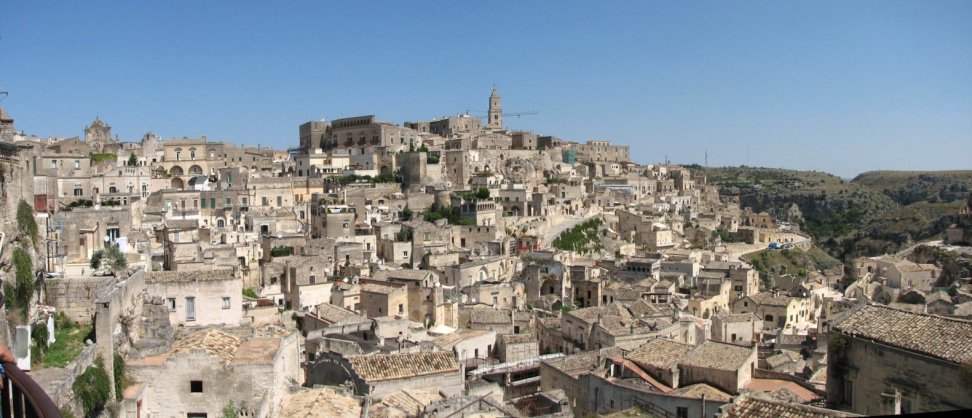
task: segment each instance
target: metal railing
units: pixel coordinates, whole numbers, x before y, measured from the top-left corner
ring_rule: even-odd
[[[60,418],[62,414],[48,395],[31,377],[21,370],[13,363],[2,363],[5,373],[2,378],[3,386],[0,390],[0,415],[4,418],[36,417],[43,418]]]

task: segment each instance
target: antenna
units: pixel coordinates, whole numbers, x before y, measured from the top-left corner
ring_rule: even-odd
[[[707,149],[705,150],[704,167],[708,167],[708,156]]]

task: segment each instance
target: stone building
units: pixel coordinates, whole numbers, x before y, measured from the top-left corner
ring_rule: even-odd
[[[127,364],[127,374],[135,383],[126,388],[122,407],[136,416],[168,417],[223,416],[222,409],[232,402],[238,415],[260,418],[277,416],[282,398],[287,394],[290,382],[301,382],[298,336],[296,332],[247,337],[239,336],[249,331],[206,329],[189,335],[175,342],[171,350],[160,355],[131,360]]]
[[[242,281],[232,269],[189,272],[146,272],[145,280],[148,294],[163,297],[170,311],[170,323],[174,326],[200,326],[219,325],[234,326],[239,325],[243,314],[241,289]]]
[[[834,320],[827,346],[828,365],[827,382],[828,402],[833,406],[856,413],[867,415],[887,415],[934,412],[972,408],[969,390],[972,385],[967,374],[968,366],[972,361],[972,322],[899,310],[879,305],[864,305],[843,314]]]
[[[348,373],[345,378],[337,377],[337,380],[352,381],[356,395],[369,395],[377,399],[381,399],[401,389],[423,389],[450,394],[458,394],[463,383],[459,365],[454,354],[450,351],[383,354],[351,356],[339,362],[347,364]],[[331,373],[337,374],[342,373],[332,369]]]

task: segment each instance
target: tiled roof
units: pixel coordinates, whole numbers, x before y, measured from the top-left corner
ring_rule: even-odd
[[[632,318],[631,313],[619,303],[614,303],[603,306],[583,308],[570,311],[567,315],[578,319],[588,323],[595,323],[599,317],[610,316],[619,316],[625,318]]]
[[[870,340],[963,365],[972,361],[972,326],[972,322],[904,311],[878,305],[868,305],[852,313],[834,328],[840,333],[862,339]]]
[[[778,295],[771,291],[765,291],[752,295],[751,297],[754,302],[759,305],[787,306],[792,298],[791,297],[781,293]]]
[[[754,394],[744,394],[735,398],[732,403],[723,407],[724,412],[719,415],[723,418],[805,418],[830,417],[850,417],[859,415],[838,411],[769,399]]]
[[[335,305],[325,303],[317,306],[316,311],[319,318],[329,323],[333,324],[346,318],[353,315],[358,315],[354,312]]]
[[[531,334],[508,334],[498,336],[498,338],[502,340],[507,344],[537,343],[536,337]]]
[[[361,292],[377,293],[382,294],[391,294],[403,288],[402,287],[392,286],[391,284],[387,285],[380,284],[374,283],[361,283],[360,288]]]
[[[706,400],[710,400],[726,402],[731,401],[731,395],[719,389],[704,383],[699,383],[682,387],[669,393],[672,395],[677,395],[695,398],[701,398],[702,395],[705,395]]]
[[[420,416],[426,406],[443,398],[439,394],[417,389],[401,389],[383,398],[380,403],[374,404],[369,409],[369,416],[375,418]]]
[[[165,227],[170,230],[185,230],[198,229],[198,221],[193,219],[194,220],[165,220]]]
[[[755,349],[731,344],[707,340],[687,355],[681,364],[689,366],[721,370],[732,371],[740,369],[753,354]]]
[[[641,366],[649,366],[664,369],[669,369],[675,366],[692,350],[693,346],[664,339],[654,339],[641,346],[629,353],[626,357]]]
[[[215,329],[208,329],[191,334],[181,339],[174,344],[172,350],[173,354],[177,353],[188,352],[198,349],[204,350],[211,355],[217,357],[226,362],[230,362],[234,359],[242,341],[240,337]]]
[[[473,309],[469,310],[470,323],[481,324],[512,324],[512,318],[509,310],[502,310],[481,308],[479,309]]]
[[[296,393],[284,397],[281,405],[280,418],[306,418],[324,416],[338,418],[357,418],[361,416],[361,407],[358,400],[350,396],[340,394],[330,387],[321,387],[312,389],[303,389]]]
[[[605,349],[590,351],[549,360],[543,361],[551,366],[563,372],[584,371],[592,370],[600,366],[599,362],[607,358],[614,356],[620,356],[622,353],[622,349],[618,347],[605,348]]]
[[[399,269],[395,270],[388,271],[386,278],[390,279],[395,278],[395,279],[410,280],[423,280],[431,274],[429,271],[422,270],[406,269]]]
[[[369,381],[377,381],[399,379],[434,374],[458,372],[459,366],[453,353],[444,351],[437,352],[400,353],[392,354],[378,354],[366,356],[352,356],[348,358],[354,371],[363,379]]]
[[[245,341],[240,344],[232,361],[232,364],[237,365],[271,364],[280,347],[280,338],[256,338]]]
[[[237,279],[233,269],[215,269],[213,270],[197,271],[185,272],[171,271],[149,272],[145,273],[145,281],[149,283],[166,283],[185,282],[230,280]]]

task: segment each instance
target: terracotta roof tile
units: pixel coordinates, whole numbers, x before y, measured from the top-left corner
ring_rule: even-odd
[[[852,313],[836,326],[835,330],[843,334],[859,338],[870,340],[964,365],[972,360],[972,347],[969,343],[972,339],[972,322],[931,315],[908,312],[878,305],[868,305]]]
[[[459,366],[453,353],[444,351],[436,352],[403,353],[389,354],[379,354],[363,356],[352,356],[348,358],[354,371],[362,378],[369,381],[377,381],[399,379],[434,374],[458,372]]]

